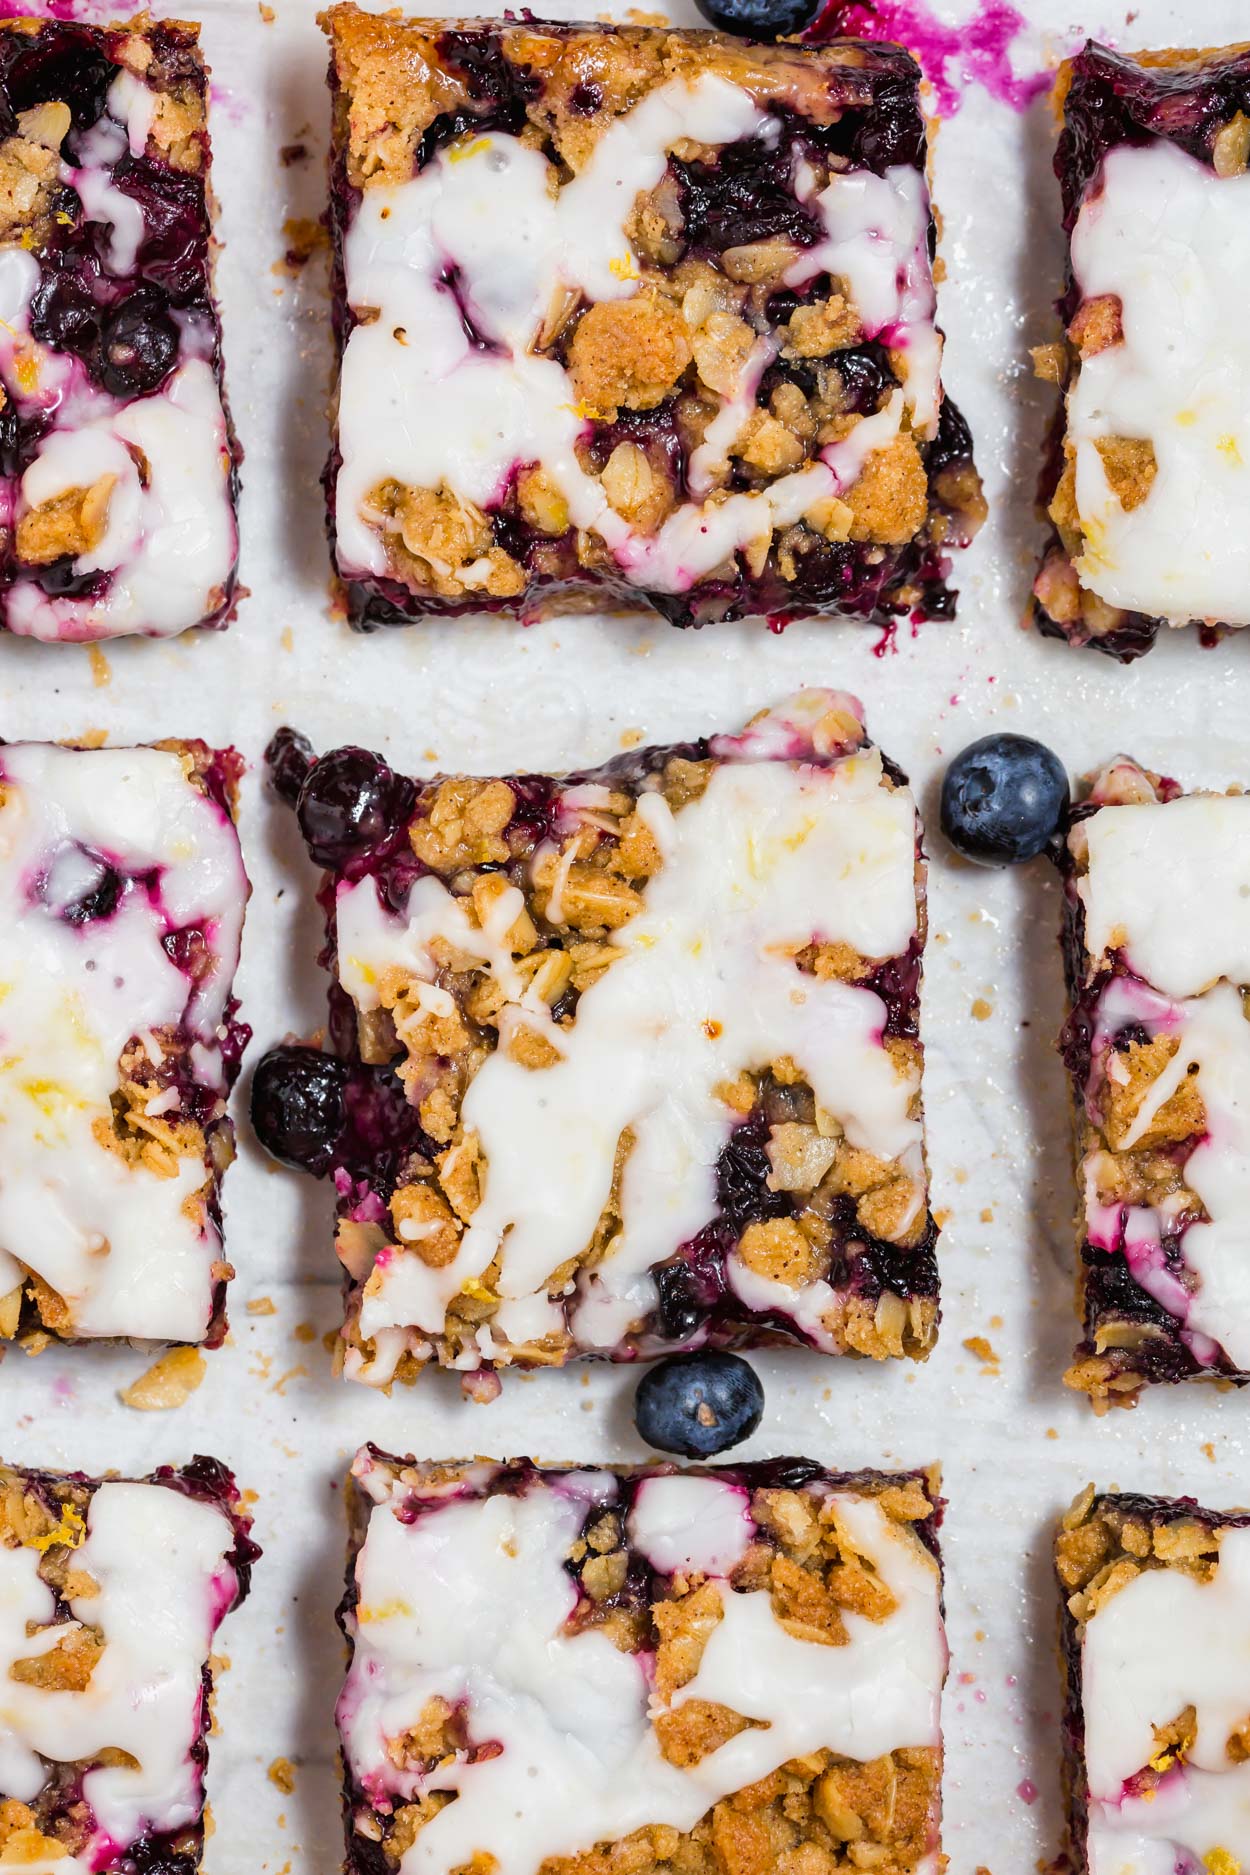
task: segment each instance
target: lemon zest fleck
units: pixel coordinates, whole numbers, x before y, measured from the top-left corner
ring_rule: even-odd
[[[491,139],[486,136],[479,136],[466,145],[451,148],[448,153],[449,162],[458,163],[469,159],[491,148]]]
[[[85,1527],[85,1521],[81,1513],[70,1503],[64,1507],[60,1522],[51,1530],[32,1539],[27,1547],[43,1552],[59,1544],[73,1549],[81,1542]]]
[[[499,1302],[500,1297],[475,1278],[470,1278],[464,1282],[460,1292],[475,1300],[487,1303],[494,1304]]]
[[[638,279],[640,274],[632,255],[611,258],[609,262],[609,270],[616,279],[626,281]]]
[[[1241,1875],[1242,1863],[1224,1847],[1216,1846],[1204,1857],[1204,1868],[1208,1871],[1208,1875]]]
[[[46,1117],[52,1117],[59,1111],[66,1109],[84,1109],[87,1103],[73,1094],[62,1084],[54,1081],[41,1079],[29,1079],[19,1084],[19,1091],[29,1098]]]
[[[410,1605],[398,1597],[372,1606],[361,1604],[357,1610],[357,1618],[361,1625],[395,1618],[411,1617],[412,1613]]]

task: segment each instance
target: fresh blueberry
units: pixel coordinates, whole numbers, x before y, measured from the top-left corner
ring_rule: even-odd
[[[132,295],[108,317],[101,328],[98,376],[103,388],[116,397],[132,398],[152,393],[162,384],[178,359],[179,333],[159,294],[147,287]]]
[[[712,25],[719,30],[758,40],[771,40],[784,35],[797,34],[810,24],[819,10],[820,0],[696,0],[699,9]]]
[[[763,1412],[764,1396],[760,1381],[750,1365],[735,1355],[713,1351],[699,1351],[670,1357],[647,1370],[638,1386],[635,1401],[635,1420],[641,1436],[651,1447],[693,1458],[713,1456],[741,1442],[757,1428]]]
[[[264,758],[272,786],[281,800],[291,807],[295,807],[301,789],[316,759],[312,746],[307,738],[287,725],[276,731],[266,748]]]
[[[313,861],[331,869],[385,842],[410,811],[413,800],[412,784],[395,775],[381,758],[361,748],[349,746],[332,751],[313,764],[300,789],[297,806],[299,824]]]
[[[346,1063],[313,1047],[285,1043],[268,1051],[257,1065],[252,1084],[251,1111],[252,1125],[263,1148],[281,1163],[320,1176],[327,1170],[345,1121]]]
[[[1010,733],[989,735],[970,745],[948,765],[941,792],[941,828],[953,847],[965,857],[983,865],[1016,864],[1042,854],[1058,832],[1070,801],[1065,769],[1051,749],[1030,738]]]

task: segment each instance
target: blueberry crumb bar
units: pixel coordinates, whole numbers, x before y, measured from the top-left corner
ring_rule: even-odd
[[[233,819],[239,756],[192,741],[135,748],[81,748],[35,743],[0,744],[0,1341],[16,1337],[30,1353],[56,1340],[113,1338],[217,1345],[225,1334],[225,1285],[233,1272],[223,1257],[218,1187],[234,1150],[226,1103],[249,1032],[238,1020],[232,990],[248,887]]]
[[[200,1869],[205,1830],[204,1786],[213,1685],[212,1639],[221,1621],[247,1594],[252,1564],[259,1555],[232,1476],[217,1460],[199,1457],[184,1467],[163,1466],[146,1479],[126,1480],[0,1466],[0,1682],[4,1687],[0,1745],[0,1866],[42,1875],[116,1871],[119,1875],[193,1875]]]
[[[1249,269],[1250,46],[1124,55],[1092,42],[1064,66],[1059,83],[1064,125],[1055,159],[1070,250],[1061,310],[1067,339],[1036,354],[1040,371],[1063,386],[1064,399],[1041,485],[1053,532],[1035,586],[1035,618],[1042,631],[1129,661],[1149,649],[1161,627],[1195,624],[1211,631],[1250,624],[1250,539],[1244,523],[1250,342],[1243,313]]]
[[[324,1152],[339,1194],[338,1252],[346,1278],[345,1370],[374,1386],[412,1378],[430,1360],[459,1369],[559,1364],[577,1353],[632,1360],[682,1348],[797,1341],[831,1354],[925,1357],[938,1327],[936,1227],[928,1206],[920,1101],[919,987],[924,934],[924,880],[915,804],[901,774],[867,739],[858,702],[842,693],[809,689],[756,718],[743,733],[634,752],[580,775],[405,780],[359,749],[334,752],[304,768],[297,809],[312,856],[324,865],[332,1046],[341,1061],[342,1096]]]
[[[1056,1538],[1055,1560],[1062,1601],[1062,1642],[1067,1684],[1064,1759],[1074,1875],[1234,1875],[1250,1862],[1250,1700],[1243,1667],[1250,1640],[1250,1513],[1203,1510],[1192,1500],[1096,1492],[1091,1484],[1075,1501]]]
[[[224,400],[219,327],[211,287],[212,234],[206,75],[194,24],[143,17],[105,27],[25,17],[0,20],[0,624],[15,633],[45,640],[91,641],[125,634],[171,635],[197,625],[222,626],[234,607],[236,552],[237,449]]]
[[[1242,1383],[1250,1378],[1250,1294],[1246,1287],[1246,1217],[1250,1202],[1250,1072],[1250,796],[1184,792],[1123,756],[1099,773],[1073,814],[1061,858],[1065,877],[1065,957],[1072,1008],[1061,1042],[1075,1100],[1083,1236],[1079,1283],[1085,1337],[1066,1380],[1089,1394],[1096,1408],[1133,1404],[1143,1384],[1205,1376]]]
[[[683,1473],[668,1465],[627,1471],[539,1468],[527,1461],[437,1465],[389,1457],[368,1445],[354,1461],[348,1589],[339,1616],[353,1654],[338,1709],[350,1875],[410,1866],[438,1875],[475,1868],[524,1875],[828,1875],[870,1869],[884,1875],[938,1875],[940,1857],[941,1689],[946,1670],[936,1472],[836,1474],[800,1458]]]
[[[353,622],[366,629],[428,615],[502,609],[531,615],[588,602],[655,610],[678,626],[761,614],[777,625],[796,614],[951,616],[946,550],[969,539],[985,513],[966,425],[942,391],[918,68],[900,47],[847,42],[767,45],[657,26],[403,19],[338,4],[327,13],[334,109],[332,203],[340,373],[335,446],[326,476],[336,560]]]

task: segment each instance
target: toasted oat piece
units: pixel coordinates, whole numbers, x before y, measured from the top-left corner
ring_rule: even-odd
[[[1062,349],[1041,347],[1038,369],[1065,389],[1039,492],[1053,529],[1035,585],[1035,619],[1041,631],[1128,661],[1148,651],[1161,627],[1197,624],[1208,634],[1250,623],[1250,533],[1245,526],[1250,433],[1245,386],[1250,376],[1250,339],[1242,312],[1250,243],[1246,230],[1250,196],[1250,46],[1124,55],[1090,41],[1060,72],[1063,125],[1055,160],[1069,239]]]
[[[326,878],[334,1037],[351,1097],[331,1104],[315,1170],[332,1170],[339,1199],[338,1253],[346,1277],[345,1370],[374,1386],[412,1378],[430,1360],[459,1369],[559,1364],[580,1353],[634,1360],[683,1347],[795,1340],[831,1354],[925,1357],[936,1337],[938,1281],[923,1148],[918,998],[925,925],[916,807],[902,776],[867,740],[858,703],[842,693],[810,689],[756,718],[743,733],[632,753],[581,775],[405,780],[359,750],[304,756],[299,818]],[[286,731],[270,753],[279,777],[295,745]],[[325,1057],[304,1051],[304,1067],[323,1081]]]
[[[218,1190],[234,1148],[226,1102],[249,1031],[238,1022],[232,988],[248,891],[233,815],[241,760],[235,752],[186,741],[139,748],[79,748],[33,743],[0,746],[0,1341],[16,1337],[33,1353],[53,1338],[219,1344],[225,1333],[225,1286],[232,1272],[223,1254]]]
[[[3,1687],[4,1749],[0,1756],[0,1866],[31,1871],[124,1868],[197,1872],[205,1835],[204,1785],[213,1677],[211,1642],[223,1618],[246,1598],[257,1549],[231,1473],[215,1459],[199,1457],[184,1467],[164,1466],[141,1480],[101,1479],[0,1465],[0,1678]]]
[[[1066,1380],[1089,1394],[1096,1409],[1134,1404],[1142,1385],[1203,1376],[1242,1383],[1250,1378],[1250,1314],[1244,1285],[1245,1220],[1250,1204],[1250,1029],[1245,1013],[1250,974],[1250,796],[1192,793],[1120,756],[1093,779],[1072,815],[1063,853],[1066,964],[1072,1008],[1061,1044],[1073,1083],[1082,1210],[1079,1294],[1084,1336]]]
[[[352,1465],[349,1583],[339,1617],[353,1654],[339,1706],[349,1872],[396,1864],[419,1836],[421,1865],[435,1875],[499,1865],[518,1875],[575,1875],[616,1867],[708,1875],[826,1875],[853,1868],[926,1875],[940,1865],[941,1690],[946,1670],[936,1472],[836,1474],[801,1458],[684,1473],[669,1465],[627,1470],[540,1469],[527,1460],[440,1465],[390,1457],[368,1445]]]
[[[653,609],[679,626],[727,618],[825,613],[875,619],[918,610],[950,617],[946,550],[969,539],[985,514],[967,427],[942,390],[918,67],[900,47],[849,43],[750,45],[712,32],[653,27],[399,18],[342,4],[326,13],[334,110],[332,214],[341,355],[335,448],[327,478],[334,550],[352,621],[364,630],[432,614],[565,609],[580,602]]]
[[[1241,1668],[1250,1640],[1250,1512],[1203,1510],[1192,1500],[1097,1492],[1091,1484],[1076,1499],[1056,1536],[1055,1563],[1062,1605],[1062,1641],[1067,1683],[1064,1760],[1072,1864],[1077,1875],[1103,1875],[1165,1867],[1229,1875],[1250,1863],[1250,1700]]]
[[[233,612],[237,561],[237,447],[224,398],[220,328],[212,292],[213,227],[206,114],[208,83],[195,24],[141,16],[104,27],[24,17],[0,21],[0,264],[0,428],[5,525],[0,543],[0,626],[23,636],[77,642],[137,633],[165,637],[198,625],[222,626]]]

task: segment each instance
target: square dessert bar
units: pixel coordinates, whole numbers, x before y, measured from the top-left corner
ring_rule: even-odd
[[[85,1875],[88,1870],[190,1875],[199,1870],[205,1831],[204,1783],[212,1690],[212,1640],[221,1621],[247,1594],[256,1548],[232,1476],[218,1461],[199,1457],[183,1468],[162,1467],[149,1478],[133,1481],[0,1467],[0,1677],[4,1718],[0,1728],[0,1865],[40,1875]]]
[[[346,1276],[345,1366],[352,1376],[383,1386],[433,1360],[457,1368],[559,1364],[577,1353],[632,1360],[686,1347],[798,1341],[828,1353],[925,1357],[938,1327],[936,1226],[928,1208],[920,1099],[919,982],[925,929],[916,806],[902,776],[867,740],[855,698],[813,689],[760,716],[742,733],[634,752],[576,776],[402,780],[361,750],[330,753],[309,769],[298,802],[311,853],[325,862],[333,1041],[348,1085],[338,1137],[326,1143],[339,1197],[338,1253]]]
[[[219,324],[212,296],[207,79],[194,25],[143,17],[105,27],[25,17],[0,21],[0,620],[13,633],[48,640],[95,640],[130,633],[166,636],[196,625],[223,625],[233,609],[237,552],[235,511],[238,453],[223,396]]]
[[[366,1875],[401,1864],[439,1875],[478,1868],[514,1875],[834,1875],[834,1870],[875,1869],[889,1875],[936,1875],[940,1866],[941,1690],[946,1671],[935,1473],[833,1473],[800,1458],[683,1473],[668,1465],[635,1470],[541,1469],[526,1461],[443,1466],[387,1457],[369,1445],[354,1461],[348,1587],[339,1617],[353,1654],[337,1715],[344,1760],[348,1872]]]
[[[1064,125],[1055,160],[1070,247],[1062,312],[1067,343],[1038,353],[1039,368],[1064,386],[1064,403],[1041,487],[1053,532],[1035,587],[1035,617],[1042,630],[1129,660],[1148,650],[1161,626],[1240,627],[1250,623],[1250,533],[1246,530],[1245,462],[1250,459],[1250,332],[1243,313],[1250,270],[1250,47],[1121,55],[1092,42],[1063,68],[1059,83]]]
[[[1250,1648],[1250,1514],[1204,1511],[1193,1500],[1096,1493],[1091,1485],[1077,1499],[1057,1535],[1055,1561],[1063,1601],[1062,1634],[1067,1680],[1065,1769],[1074,1875],[1231,1875],[1250,1864],[1250,1700],[1244,1667]]]
[[[1096,1407],[1134,1403],[1142,1384],[1203,1375],[1243,1383],[1250,1378],[1250,1292],[1246,1281],[1250,1171],[1250,796],[1182,793],[1177,786],[1120,757],[1093,780],[1085,803],[1075,809],[1064,849],[1066,888],[1065,952],[1072,1008],[1061,1045],[1073,1082],[1083,1214],[1080,1290],[1085,1335],[1067,1382],[1089,1393]]]
[[[336,321],[341,357],[336,442],[326,478],[337,565],[353,622],[365,628],[476,610],[534,613],[584,603],[657,611],[678,626],[752,615],[835,613],[877,619],[914,610],[949,617],[946,548],[967,541],[985,513],[966,425],[942,392],[918,68],[900,47],[851,43],[751,45],[710,32],[659,27],[401,19],[340,5],[330,8]]]
[[[225,1334],[225,1283],[233,1272],[223,1258],[218,1186],[234,1150],[226,1103],[249,1031],[237,1021],[232,989],[248,887],[232,815],[240,758],[193,741],[151,747],[82,749],[35,743],[0,745],[0,1339],[18,1336],[30,1352],[54,1339],[123,1338],[216,1345]]]

